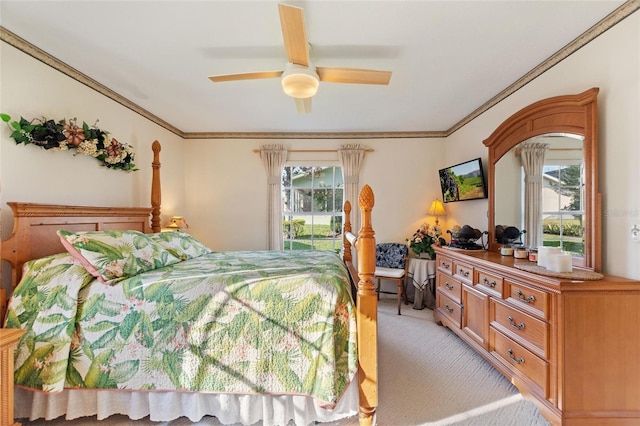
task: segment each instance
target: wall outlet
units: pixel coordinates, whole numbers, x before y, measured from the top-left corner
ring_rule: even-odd
[[[631,229],[631,238],[633,242],[639,243],[640,241],[640,228],[635,223]]]

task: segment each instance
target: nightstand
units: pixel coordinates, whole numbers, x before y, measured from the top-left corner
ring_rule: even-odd
[[[19,329],[0,329],[0,426],[16,426],[21,424],[14,422],[14,383],[13,379],[14,375],[14,350],[20,337],[26,331]]]

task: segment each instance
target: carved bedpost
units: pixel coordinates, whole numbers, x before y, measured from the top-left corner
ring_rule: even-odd
[[[368,426],[374,423],[376,409],[378,404],[377,333],[377,297],[373,280],[375,269],[375,248],[376,244],[371,223],[371,212],[374,205],[374,195],[370,186],[365,185],[360,192],[359,203],[363,220],[356,244],[358,251],[358,270],[359,278],[357,296],[357,325],[359,360],[359,387],[360,397],[359,422],[361,426]]]
[[[161,231],[161,221],[160,217],[161,195],[160,172],[160,165],[159,154],[161,150],[161,145],[156,139],[152,145],[153,154],[152,171],[151,200],[152,211],[151,214],[151,227],[153,232],[156,233]]]
[[[343,227],[343,262],[351,262],[352,260],[351,244],[347,237],[347,233],[352,231],[350,216],[351,210],[351,203],[347,200],[344,204],[343,211],[344,209],[344,218],[345,216]]]

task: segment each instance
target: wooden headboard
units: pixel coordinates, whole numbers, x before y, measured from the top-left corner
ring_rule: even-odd
[[[12,210],[14,219],[14,226],[12,234],[2,242],[2,248],[1,257],[12,265],[12,287],[16,286],[21,277],[23,264],[27,261],[66,251],[62,245],[56,231],[62,229],[74,232],[81,231],[91,231],[129,229],[147,233],[151,233],[150,218],[151,208],[125,208],[72,206],[28,203],[11,202],[7,203]]]

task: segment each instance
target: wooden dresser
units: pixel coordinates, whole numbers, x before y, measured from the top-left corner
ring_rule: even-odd
[[[514,267],[514,262],[529,262],[492,252],[467,252],[437,248],[436,305],[433,318],[448,327],[520,389],[522,393],[536,402],[541,412],[552,424],[575,425],[640,425],[640,282],[608,275],[597,281],[570,281],[527,272]]]
[[[14,423],[13,412],[14,414],[14,401],[13,397],[14,391],[13,381],[14,369],[14,349],[24,331],[20,329],[8,329],[0,328],[0,426],[12,426],[19,425],[19,423]]]

